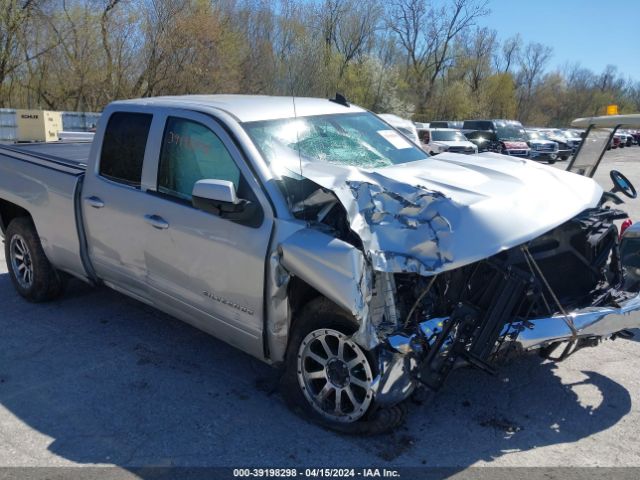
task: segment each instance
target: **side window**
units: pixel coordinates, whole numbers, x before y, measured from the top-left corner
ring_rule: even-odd
[[[140,187],[145,149],[152,119],[152,115],[139,113],[115,112],[109,119],[105,132],[100,160],[99,175],[114,181],[136,187]]]
[[[193,187],[198,180],[207,179],[227,180],[232,182],[237,190],[240,190],[240,171],[220,138],[202,124],[192,121],[173,117],[169,117],[165,128],[160,156],[158,176],[158,192],[177,197],[184,200],[191,200]]]

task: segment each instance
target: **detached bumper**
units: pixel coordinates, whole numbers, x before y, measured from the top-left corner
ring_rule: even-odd
[[[578,338],[600,337],[606,338],[620,331],[631,328],[640,328],[640,293],[634,297],[620,303],[620,307],[589,307],[571,312],[568,316],[572,318]],[[552,317],[536,319],[523,322],[517,328],[522,328],[515,341],[521,347],[526,350],[542,347],[553,342],[572,339],[572,333],[563,316],[558,315]]]

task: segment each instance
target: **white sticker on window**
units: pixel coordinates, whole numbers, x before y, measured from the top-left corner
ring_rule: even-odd
[[[412,147],[411,143],[400,134],[393,130],[379,130],[377,133],[390,143],[397,149],[404,149]]]

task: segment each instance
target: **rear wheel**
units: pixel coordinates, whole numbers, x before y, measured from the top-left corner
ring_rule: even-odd
[[[288,404],[293,410],[326,427],[346,433],[375,434],[393,429],[403,421],[405,409],[400,405],[386,409],[377,408],[372,386],[377,374],[376,355],[363,349],[350,338],[359,326],[353,317],[326,299],[318,298],[309,303],[301,312],[293,330],[287,353],[286,367],[281,384],[283,394]]]
[[[59,296],[63,290],[63,282],[61,276],[49,262],[44,252],[35,228],[31,219],[23,217],[12,220],[6,231],[5,240],[5,257],[12,282],[19,294],[29,301],[34,302],[39,302],[51,300]]]

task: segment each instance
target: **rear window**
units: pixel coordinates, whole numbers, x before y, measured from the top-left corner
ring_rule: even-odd
[[[152,115],[139,113],[117,112],[110,116],[105,132],[100,161],[100,175],[113,181],[136,187],[140,186],[141,182],[143,162],[147,140],[152,119]]]

